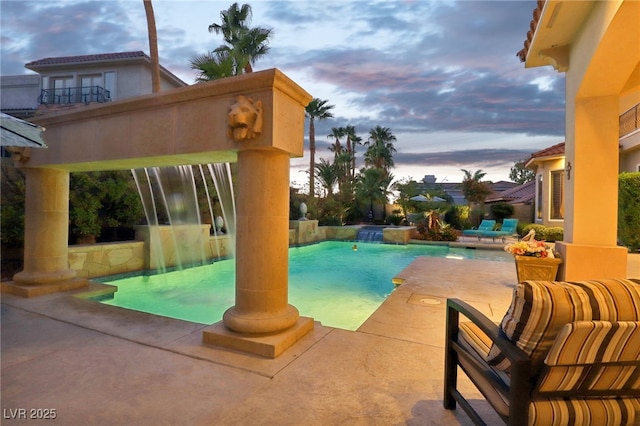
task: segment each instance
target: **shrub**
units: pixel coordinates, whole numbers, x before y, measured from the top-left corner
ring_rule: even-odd
[[[102,172],[84,172],[72,173],[70,177],[69,208],[69,218],[70,224],[69,233],[72,241],[86,238],[93,239],[101,234],[103,230],[121,225],[130,226],[139,223],[144,216],[142,207],[131,172],[126,171],[106,171]]]
[[[448,224],[444,224],[438,220],[438,225],[433,229],[428,228],[428,218],[424,218],[418,222],[417,227],[417,231],[419,234],[419,239],[423,240],[432,241],[456,241],[458,237],[458,232]]]
[[[25,179],[22,171],[14,168],[10,160],[6,158],[2,158],[2,179],[0,179],[0,184],[1,212],[0,216],[1,222],[0,235],[3,251],[6,247],[19,248],[23,246],[24,230],[24,211],[25,189]]]
[[[468,206],[461,206],[451,205],[444,215],[445,222],[455,229],[465,229],[465,221],[463,217],[468,210]]]
[[[535,230],[535,239],[538,240],[544,240],[545,238],[545,234],[546,228],[544,225],[536,224],[530,224],[523,227],[520,236],[523,237],[527,234],[528,234],[531,229]]]
[[[543,225],[537,224],[525,224],[518,232],[521,237],[523,237],[528,234],[531,229],[535,229],[535,239],[539,241],[543,241],[541,240],[552,242],[559,241],[563,241],[563,233],[564,231],[562,227],[547,227]]]
[[[342,222],[340,218],[335,216],[327,216],[320,218],[318,221],[318,225],[321,226],[343,226]]]
[[[544,232],[544,238],[545,240],[550,242],[561,241],[563,240],[563,233],[564,231],[562,227],[547,227]]]
[[[502,222],[506,218],[510,217],[514,212],[514,206],[503,202],[499,202],[494,204],[491,204],[490,209],[492,214],[498,222]]]
[[[618,214],[618,236],[619,242],[633,252],[640,250],[640,172],[622,172],[619,177]]]
[[[404,220],[404,216],[400,213],[403,211],[399,209],[395,209],[391,212],[393,213],[388,217],[388,221],[393,225],[399,226],[398,225]]]

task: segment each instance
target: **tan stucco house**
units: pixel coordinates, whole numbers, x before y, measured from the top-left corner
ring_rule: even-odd
[[[563,226],[564,220],[564,189],[565,155],[565,143],[563,142],[533,153],[524,165],[536,172],[535,187],[535,211],[534,216],[535,222],[547,226]],[[620,172],[640,172],[640,126],[637,118],[633,128],[620,138]],[[638,111],[639,104],[633,108]],[[621,127],[623,117],[621,115]]]
[[[607,277],[625,277],[627,273],[627,249],[617,246],[617,190],[620,167],[620,117],[640,103],[640,1],[573,1],[541,0],[537,3],[523,49],[517,54],[527,67],[552,66],[558,71],[566,73],[566,131],[563,188],[564,241],[555,244],[564,261],[560,274],[562,279],[570,280]],[[597,195],[598,203],[592,202]],[[624,141],[625,150],[630,149]]]
[[[565,143],[563,142],[533,153],[524,166],[532,170],[536,173],[535,182],[534,215],[534,222],[540,224],[547,226],[563,226],[565,210],[564,201],[565,165]]]

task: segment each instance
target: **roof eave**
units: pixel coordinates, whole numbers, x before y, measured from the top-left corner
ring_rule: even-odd
[[[145,56],[139,56],[141,57],[124,58],[104,59],[92,61],[79,61],[54,64],[38,64],[32,65],[26,64],[25,68],[39,73],[46,70],[55,69],[76,68],[80,66],[87,66],[107,64],[133,63],[138,62],[148,63],[150,62],[149,58]]]
[[[81,61],[69,62],[61,64],[38,64],[32,65],[26,64],[24,67],[40,74],[44,71],[53,70],[73,69],[78,67],[107,64],[112,65],[135,63],[141,63],[151,65],[151,60],[149,56],[145,54],[140,56],[124,58],[104,59],[89,61]],[[160,72],[165,78],[172,81],[179,86],[188,86],[188,84],[182,80],[162,65],[160,65]]]
[[[539,2],[538,6],[534,11],[534,18],[531,23],[524,49],[517,53],[528,68],[552,65],[559,72],[567,71],[569,64],[569,55],[572,44],[583,23],[593,6],[594,1],[547,0],[543,2]]]

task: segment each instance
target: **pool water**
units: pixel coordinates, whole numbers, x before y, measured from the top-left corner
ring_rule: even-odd
[[[419,256],[451,257],[461,259],[479,259],[501,261],[512,261],[512,257],[501,251],[485,251],[425,245],[400,245],[357,243],[357,250],[353,250],[354,242],[334,242],[330,241],[303,247],[291,248],[289,252],[289,303],[297,308],[302,316],[311,317],[327,326],[351,330],[356,330],[378,307],[394,288],[391,279]],[[99,281],[119,287],[113,298],[100,301],[106,304],[204,324],[212,324],[221,320],[224,312],[235,303],[235,260],[224,260],[208,265],[160,274],[135,276],[114,280],[108,277]]]

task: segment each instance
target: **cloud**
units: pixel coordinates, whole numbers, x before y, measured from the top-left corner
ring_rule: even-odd
[[[456,166],[462,164],[481,164],[485,167],[508,166],[512,166],[515,162],[530,157],[531,151],[527,150],[501,149],[469,149],[471,150],[446,151],[422,153],[411,153],[409,152],[399,153],[394,156],[395,161],[404,165],[421,166]]]
[[[146,39],[146,29],[141,33],[138,28],[139,19],[132,19],[137,15],[144,14],[143,8],[138,14],[124,7],[127,3],[86,1],[74,2],[30,2],[4,1],[0,3],[3,38],[1,75],[19,74],[24,73],[24,64],[39,59],[48,57],[80,55],[135,50],[148,50]],[[4,57],[8,51],[10,56]]]
[[[397,137],[396,165],[453,164],[462,167],[470,161],[509,165],[513,156],[531,152],[564,139],[564,75],[545,67],[525,70],[515,53],[522,48],[535,5],[534,1],[356,1],[270,0],[251,3],[253,14],[252,25],[273,28],[270,53],[256,64],[255,69],[279,68],[310,93],[335,105],[334,119],[316,123],[318,151],[328,153],[326,136],[333,127],[354,125],[365,141],[369,129],[379,125],[390,128]],[[85,0],[39,1],[0,1],[2,75],[25,74],[24,63],[48,57],[137,50],[149,51],[143,2],[130,0],[92,1]],[[192,84],[195,74],[189,67],[190,58],[221,45],[221,36],[208,33],[208,25],[220,20],[220,11],[231,3],[177,0],[157,0],[154,4],[162,65]]]

